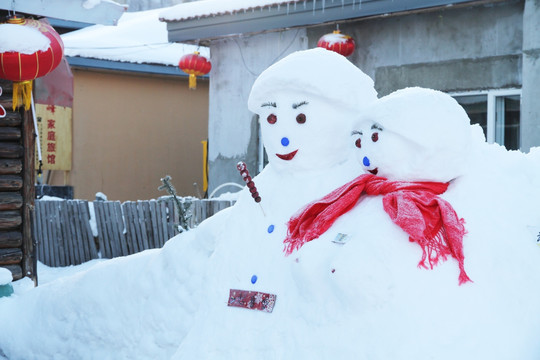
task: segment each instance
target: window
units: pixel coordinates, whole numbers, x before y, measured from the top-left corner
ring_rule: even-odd
[[[517,89],[511,89],[509,90],[494,90],[478,92],[451,94],[465,110],[469,116],[472,124],[478,124],[483,128],[486,138],[489,143],[497,143],[503,145],[509,150],[518,150],[520,147],[520,112],[521,90]]]

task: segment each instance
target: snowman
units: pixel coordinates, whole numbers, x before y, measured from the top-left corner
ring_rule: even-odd
[[[473,159],[484,145],[478,134],[478,127],[471,127],[466,112],[448,95],[431,89],[409,88],[400,90],[382,98],[362,115],[351,133],[350,143],[354,143],[358,164],[366,173],[304,208],[291,219],[285,244],[287,253],[300,260],[293,269],[295,277],[305,279],[304,293],[307,298],[317,298],[321,288],[334,295],[323,299],[348,310],[327,326],[326,331],[337,333],[343,328],[356,335],[347,337],[359,359],[473,359],[477,358],[502,359],[515,358],[535,360],[540,353],[537,339],[532,335],[540,330],[540,315],[534,300],[540,275],[540,254],[519,241],[497,237],[497,228],[505,219],[490,211],[493,206],[479,195],[477,201],[486,206],[469,213],[459,192],[467,192],[467,177],[474,174]],[[489,237],[479,232],[486,216],[493,216]],[[516,236],[521,227],[515,224]]]
[[[305,321],[298,321],[296,279],[290,276],[290,267],[295,261],[294,257],[284,257],[282,240],[286,233],[286,222],[298,208],[323,195],[332,189],[358,176],[361,170],[354,166],[353,149],[348,142],[355,116],[377,100],[372,80],[344,57],[328,50],[319,48],[293,53],[268,68],[256,79],[248,100],[248,108],[258,115],[264,144],[269,163],[260,174],[253,178],[254,184],[250,187],[259,194],[261,201],[256,203],[247,188],[243,191],[234,207],[227,213],[227,228],[222,236],[231,241],[218,241],[209,263],[205,279],[205,297],[193,327],[174,357],[180,359],[211,358],[218,353],[220,358],[251,359],[290,358],[281,352],[286,348],[298,349],[292,344],[310,340],[303,335],[308,329]],[[246,309],[235,307],[239,295],[233,290],[256,293],[260,297]],[[268,295],[276,301],[270,315],[265,311],[252,310]],[[304,355],[316,350],[311,343],[296,351]]]

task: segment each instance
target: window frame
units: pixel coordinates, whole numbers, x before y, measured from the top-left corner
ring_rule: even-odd
[[[496,135],[496,107],[497,103],[496,99],[499,97],[512,96],[519,95],[520,99],[520,113],[521,115],[522,88],[508,88],[506,89],[475,90],[471,91],[459,92],[449,92],[448,94],[453,97],[464,96],[468,96],[487,95],[487,128],[486,141],[489,143],[495,143]],[[520,126],[521,124],[521,117],[520,119]]]

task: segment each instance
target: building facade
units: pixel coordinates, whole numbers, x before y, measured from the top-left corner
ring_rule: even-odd
[[[257,119],[246,107],[250,89],[256,77],[271,64],[292,52],[315,47],[319,38],[339,27],[342,32],[353,37],[356,42],[356,50],[348,59],[374,79],[379,97],[405,87],[416,86],[432,88],[450,93],[464,106],[473,123],[479,123],[484,129],[487,141],[500,143],[509,149],[527,151],[540,143],[540,89],[536,84],[540,83],[540,2],[533,0],[483,1],[393,1],[381,0],[345,1],[295,1],[211,14],[203,13],[182,17],[173,12],[162,14],[162,21],[167,21],[170,41],[200,41],[210,45],[214,69],[211,74],[209,108],[209,172],[210,190],[228,181],[238,181],[234,163],[244,159],[252,169],[261,169],[264,159],[258,135]]]

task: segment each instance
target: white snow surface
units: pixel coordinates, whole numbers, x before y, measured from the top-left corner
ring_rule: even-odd
[[[20,24],[0,24],[0,52],[18,52],[22,54],[32,54],[39,51],[46,51],[50,45],[50,40],[37,29],[32,27],[19,25]],[[20,40],[24,38],[24,42]]]
[[[221,0],[201,0],[177,5],[162,11],[159,18],[163,21],[176,21],[220,15],[251,11],[261,11],[268,7],[285,5],[303,2],[303,0],[274,1],[270,0],[229,0],[225,1]]]
[[[10,271],[8,269],[4,268],[0,268],[0,285],[4,285],[8,284],[12,282],[12,275]]]
[[[426,89],[406,89],[371,103],[358,102],[356,115],[311,92],[297,93],[284,84],[264,101],[276,103],[277,123],[267,123],[267,106],[259,110],[266,149],[297,148],[299,152],[287,161],[269,153],[269,164],[253,180],[263,201],[255,203],[246,187],[241,192],[235,205],[202,222],[197,228],[170,239],[164,247],[129,256],[62,269],[38,268],[45,283],[32,289],[28,279],[14,282],[15,295],[0,299],[0,323],[9,325],[0,327],[0,350],[11,360],[26,359],[393,359],[536,360],[540,358],[540,285],[540,251],[534,230],[540,223],[540,148],[534,148],[527,154],[485,142],[480,126],[463,125],[462,108],[450,100],[444,109],[452,123],[437,122],[428,126],[421,119],[438,114],[448,95]],[[374,155],[392,153],[388,147],[417,157],[417,152],[432,152],[431,144],[438,143],[443,165],[453,155],[464,160],[462,168],[455,168],[448,190],[442,196],[465,221],[467,232],[464,238],[465,269],[473,282],[458,285],[458,264],[452,257],[430,270],[416,267],[422,254],[419,245],[408,241],[408,234],[392,223],[383,209],[381,196],[366,196],[321,236],[287,257],[282,253],[287,222],[298,210],[364,172],[363,156],[400,169],[407,158],[391,161]],[[272,313],[226,306],[230,288],[266,292],[278,296]],[[442,168],[431,163],[425,169],[417,168],[416,177],[423,179],[431,172]],[[309,103],[293,109],[289,106],[293,92]],[[312,164],[302,151],[319,151],[320,164]],[[319,51],[308,50],[297,55],[323,61]],[[344,245],[333,242],[338,234],[347,234],[349,239]],[[359,135],[351,132],[362,130],[362,147],[354,146]],[[307,114],[305,123],[297,124],[297,114]],[[398,119],[386,121],[387,107]],[[451,144],[467,144],[466,154]],[[371,136],[373,131],[379,131],[377,142]],[[376,123],[383,131],[365,125]],[[291,141],[287,146],[281,141],[285,136]],[[391,168],[380,168],[396,177]],[[335,147],[335,142],[344,142],[348,145]]]
[[[95,25],[62,35],[62,39],[64,43],[64,51],[66,56],[77,56],[105,60],[144,64],[158,64],[172,66],[178,66],[179,60],[183,55],[199,51],[202,56],[210,57],[208,47],[168,42],[166,24],[158,19],[159,12],[164,9],[156,9],[146,11],[123,13],[116,26],[108,25]]]

